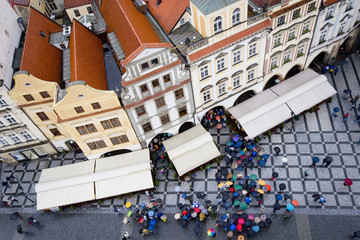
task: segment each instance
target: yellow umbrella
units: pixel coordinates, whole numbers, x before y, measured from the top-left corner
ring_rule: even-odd
[[[261,189],[256,190],[261,194],[264,194],[264,191]]]
[[[265,185],[265,181],[261,179],[259,181],[258,179],[258,184],[261,186]]]
[[[126,208],[130,208],[131,206],[131,202],[126,202],[126,206],[125,204]]]
[[[224,183],[220,183],[219,185],[218,183],[218,188],[222,188],[224,185]]]
[[[225,183],[227,186],[231,186],[233,183],[234,182],[228,181]]]

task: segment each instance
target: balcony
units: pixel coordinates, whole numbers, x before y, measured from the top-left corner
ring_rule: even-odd
[[[292,20],[294,20],[300,17],[300,14],[295,14],[294,16],[293,14]]]
[[[308,9],[307,13],[309,13],[316,10],[316,9],[315,5],[314,7]]]
[[[302,34],[306,34],[306,33],[310,32],[310,29],[306,29],[304,30],[303,30]]]
[[[333,18],[335,17],[331,15],[327,15],[325,18],[325,22],[326,21]]]
[[[285,64],[291,61],[288,57],[287,59],[285,59],[283,64]]]
[[[278,43],[274,43],[274,47],[272,48],[275,48],[282,45],[279,41]]]
[[[347,12],[353,9],[353,7],[351,6],[347,8],[346,7],[345,12]]]
[[[302,53],[297,54],[297,58],[302,57],[300,56],[304,56],[304,53],[300,52]]]

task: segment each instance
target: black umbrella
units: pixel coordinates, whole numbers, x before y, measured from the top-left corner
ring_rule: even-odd
[[[274,210],[280,210],[281,209],[281,205],[277,202],[273,205]]]
[[[226,163],[230,162],[230,159],[227,155],[226,157],[225,155],[224,160]]]
[[[229,222],[230,224],[234,224],[235,220],[234,218],[230,218]]]
[[[228,173],[228,171],[226,167],[222,167],[220,171],[220,172],[222,176],[226,176]]]
[[[250,227],[251,226],[251,222],[248,218],[247,221],[246,219],[244,224],[246,227]]]
[[[247,219],[248,217],[249,216],[245,213],[242,213],[240,216],[240,218]]]
[[[210,204],[212,203],[211,200],[206,200],[205,203],[206,206],[212,205]]]
[[[268,218],[268,216],[265,220],[266,225],[269,226],[270,226],[272,222],[271,218]]]
[[[292,196],[288,194],[284,194],[284,200],[292,199]]]
[[[253,191],[252,193],[251,191],[251,195],[254,197],[257,197],[258,196],[258,192],[257,191]]]
[[[190,207],[190,205],[188,204],[183,204],[183,208],[182,206],[183,210],[188,210]]]
[[[178,203],[177,206],[181,211],[183,207],[183,204],[182,203]]]
[[[286,189],[286,185],[284,183],[280,183],[282,184],[279,184],[279,187],[281,191],[282,191]]]
[[[257,234],[256,233],[253,229],[250,229],[247,234],[248,239],[249,238]]]
[[[326,156],[326,162],[332,162],[333,160],[334,159],[330,156]]]
[[[260,228],[265,228],[266,226],[265,222],[261,221],[260,221],[258,225]]]
[[[274,150],[277,154],[281,152],[280,148],[279,147],[275,147]]]
[[[272,175],[273,178],[276,178],[280,175],[276,172],[273,172]]]
[[[250,163],[250,162],[247,158],[243,160],[243,163],[246,165]]]
[[[351,94],[351,90],[349,89],[345,89],[343,92],[346,94]]]
[[[21,218],[20,214],[17,212],[15,212],[11,214],[10,217],[11,220],[15,220],[20,217]]]

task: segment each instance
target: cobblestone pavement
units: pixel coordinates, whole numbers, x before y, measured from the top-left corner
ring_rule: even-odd
[[[336,76],[327,73],[326,77],[338,92],[331,103],[327,102],[320,105],[320,109],[313,113],[305,113],[295,124],[295,131],[289,131],[291,122],[287,124],[283,129],[279,129],[269,137],[265,136],[261,137],[259,144],[270,157],[266,166],[259,170],[256,166],[253,170],[245,169],[248,175],[254,173],[271,185],[273,190],[270,194],[266,195],[264,201],[266,209],[270,212],[275,200],[274,194],[278,192],[279,183],[285,183],[287,187],[284,193],[290,193],[300,204],[296,211],[310,212],[314,209],[323,209],[327,212],[337,214],[341,212],[360,211],[360,205],[355,204],[360,202],[360,162],[358,154],[360,150],[359,142],[360,130],[359,126],[354,120],[357,114],[357,109],[350,110],[350,103],[344,100],[343,89],[351,89],[353,96],[360,94],[360,57],[352,55],[349,63],[344,65],[338,65],[339,71]],[[13,211],[20,208],[21,211],[36,212],[36,196],[34,188],[39,179],[42,169],[80,162],[85,160],[83,155],[70,152],[50,160],[46,159],[32,161],[12,167],[8,166],[2,169],[2,181],[6,181],[4,177],[12,175],[18,179],[20,183],[13,183],[8,187],[2,187],[0,192],[2,200],[7,200],[13,193],[17,193],[17,202],[13,202]],[[196,201],[195,192],[207,192],[208,199],[215,203],[218,194],[217,183],[215,179],[215,171],[226,164],[222,161],[212,165],[212,170],[197,171],[195,180],[188,182],[180,181],[174,177],[175,171],[169,169],[164,175],[158,171],[156,178],[159,182],[159,186],[154,193],[154,197],[163,199],[168,212],[175,212],[177,204],[186,202],[181,197],[183,193],[193,194]],[[143,193],[104,200],[100,206],[97,202],[82,205],[78,210],[89,211],[111,212],[114,205],[121,208],[127,200],[137,205],[147,201],[147,196]],[[230,128],[214,129],[209,130],[223,155],[225,144],[229,140]],[[322,160],[325,156],[331,156],[334,160],[329,168],[317,166],[312,174],[304,180],[304,172],[310,165],[315,155]],[[328,200],[324,205],[313,202],[311,196],[315,193],[320,193]],[[343,190],[342,185],[345,178],[353,179],[353,185]],[[340,107],[340,113],[338,117],[330,118],[333,107]],[[273,171],[279,172],[279,176],[275,182],[269,181]],[[273,150],[276,145],[281,148],[280,156],[276,157]],[[287,167],[282,167],[281,157],[288,157],[288,163]],[[342,116],[347,113],[351,116],[344,123]],[[181,193],[175,192],[175,187],[181,183]],[[252,210],[257,210],[257,206],[250,205]],[[3,208],[0,212],[11,211]]]

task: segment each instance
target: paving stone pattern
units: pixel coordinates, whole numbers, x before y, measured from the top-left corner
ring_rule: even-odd
[[[355,204],[360,202],[360,167],[358,153],[360,152],[359,139],[360,127],[353,119],[358,114],[356,109],[350,110],[350,103],[344,100],[343,89],[351,89],[353,97],[360,93],[360,56],[352,55],[348,64],[338,65],[339,71],[337,75],[325,74],[329,81],[338,92],[331,103],[327,102],[320,105],[320,109],[314,113],[306,112],[295,124],[295,131],[289,131],[292,123],[287,123],[283,129],[279,129],[269,136],[262,136],[259,145],[265,149],[265,153],[270,155],[267,165],[263,168],[246,169],[245,173],[249,175],[253,173],[263,179],[272,186],[272,192],[265,195],[264,202],[265,208],[270,209],[275,202],[274,194],[278,192],[279,183],[285,183],[287,187],[284,193],[290,193],[300,204],[299,208],[306,209],[320,208],[327,209],[360,209],[360,205]],[[4,167],[2,171],[2,182],[6,176],[13,175],[18,179],[20,183],[12,183],[9,187],[1,187],[1,199],[5,200],[14,193],[18,194],[16,198],[18,202],[13,202],[13,208],[19,208],[31,210],[35,210],[36,195],[33,187],[38,182],[42,169],[76,163],[86,160],[83,155],[72,152],[63,154],[52,160],[44,159],[32,161],[12,167]],[[215,178],[216,171],[227,164],[223,161],[213,164],[210,171],[206,170],[196,172],[196,178],[190,182],[180,181],[174,177],[175,171],[170,169],[164,173],[157,172],[156,178],[159,182],[157,189],[154,193],[154,197],[163,199],[166,209],[170,212],[175,211],[178,203],[186,203],[181,194],[193,195],[193,200],[202,202],[195,197],[196,192],[205,192],[208,199],[215,203],[219,192]],[[98,201],[81,206],[88,210],[94,209],[107,210],[112,209],[114,205],[121,208],[127,200],[138,206],[142,203],[148,201],[148,197],[143,192],[132,195],[126,195],[121,198],[113,198],[104,200],[100,206]],[[225,143],[229,140],[230,129],[226,127],[219,130],[215,128],[209,130],[222,154],[224,154]],[[312,174],[305,179],[304,172],[310,165],[314,156],[320,157],[320,161]],[[327,199],[327,203],[322,205],[313,202],[311,197],[315,193],[320,193]],[[334,159],[329,168],[320,167],[322,160],[325,156],[330,156]],[[352,178],[353,186],[342,189],[344,178]],[[338,117],[330,118],[333,107],[340,107],[340,113]],[[280,174],[276,181],[270,181],[271,175],[275,171]],[[288,157],[288,165],[283,168],[281,160],[283,156]],[[276,157],[273,149],[277,146],[281,149],[280,155]],[[342,121],[342,116],[347,113],[351,114],[346,123]],[[181,184],[181,192],[177,193],[174,188]],[[258,208],[257,203],[251,203],[250,208]],[[23,196],[18,195],[23,191]],[[23,190],[19,189],[20,184]]]

